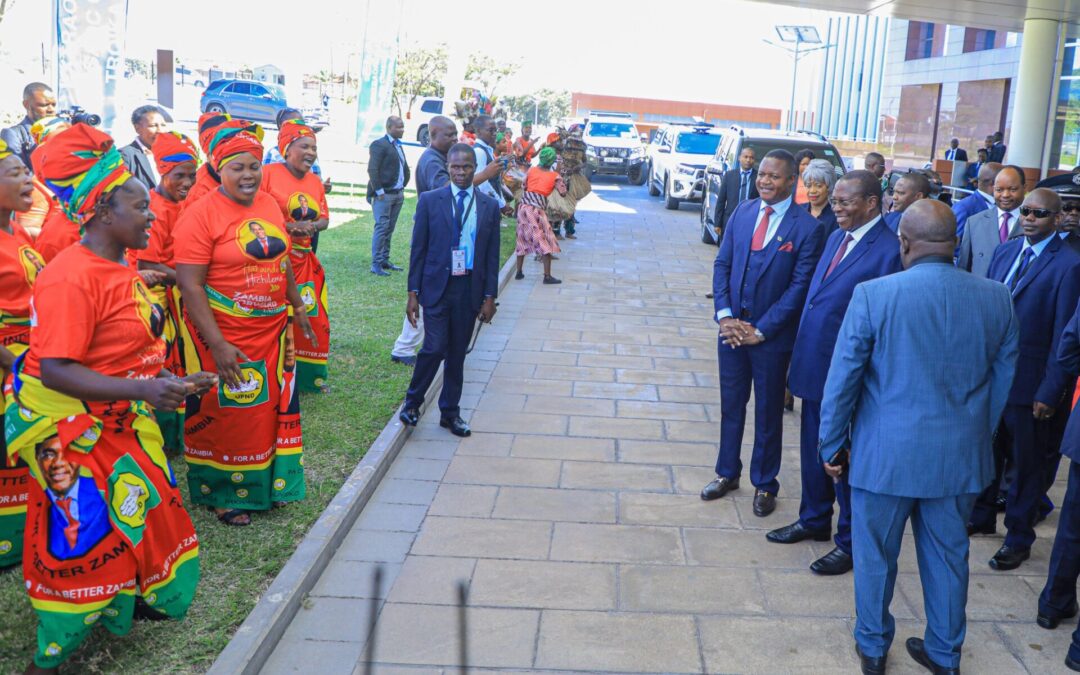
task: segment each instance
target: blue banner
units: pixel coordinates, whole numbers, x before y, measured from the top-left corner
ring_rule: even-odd
[[[395,76],[402,8],[402,0],[366,0],[363,41],[360,65],[360,77],[357,101],[357,116],[356,143],[366,145],[385,133],[386,118],[391,114],[393,88]]]
[[[128,11],[128,0],[55,0],[53,9],[56,22],[57,76],[57,96],[59,108],[67,109],[75,105],[102,116],[102,128],[111,132],[116,115],[116,99],[118,86],[125,74],[125,40]]]

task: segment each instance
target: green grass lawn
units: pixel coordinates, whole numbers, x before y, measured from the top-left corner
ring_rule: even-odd
[[[302,401],[307,499],[283,509],[255,515],[252,527],[227,529],[205,509],[191,513],[201,542],[201,581],[195,601],[184,622],[137,623],[128,637],[115,637],[100,627],[61,669],[68,673],[184,673],[205,671],[225,645],[400,404],[412,370],[390,362],[389,351],[402,326],[406,291],[405,271],[385,278],[369,274],[372,218],[368,211],[321,235],[318,254],[328,273],[332,338],[329,395],[305,395]],[[0,575],[0,673],[22,672],[35,650],[36,619],[30,607],[19,570]],[[415,197],[406,199],[392,247],[391,260],[406,268]],[[501,252],[503,261],[514,251],[513,222],[505,221],[509,226],[501,229]],[[181,458],[172,461],[184,499],[188,499],[187,468]]]

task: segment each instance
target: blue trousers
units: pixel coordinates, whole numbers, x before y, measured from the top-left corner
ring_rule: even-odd
[[[380,270],[382,265],[389,262],[389,253],[391,240],[404,200],[404,194],[400,192],[394,194],[386,193],[380,198],[374,198],[371,203],[375,220],[372,244],[372,271]]]
[[[431,306],[422,307],[425,332],[422,348],[418,354],[412,377],[405,401],[405,408],[419,408],[424,402],[425,394],[437,373],[440,364],[444,364],[443,385],[439,401],[442,419],[454,419],[460,415],[459,404],[463,386],[463,370],[466,351],[476,323],[477,310],[471,306],[471,276],[454,277],[450,276],[443,298]]]
[[[786,381],[790,352],[766,352],[757,346],[732,348],[723,344],[722,339],[718,343],[721,402],[721,434],[716,470],[718,476],[734,479],[740,477],[742,469],[741,449],[746,417],[746,410],[752,386],[755,398],[755,429],[750,471],[751,482],[757,488],[776,494],[779,490],[778,474],[781,462],[783,413]]]
[[[906,522],[911,518],[927,623],[924,639],[927,652],[931,659],[940,666],[958,668],[966,629],[966,608],[969,569],[968,564],[969,542],[965,529],[977,494],[970,494],[930,499],[919,499],[880,494],[852,487],[851,494],[856,622],[854,637],[861,651],[868,656],[877,657],[887,653],[895,634],[895,623],[889,609],[893,595],[897,571],[897,563]]]
[[[1080,462],[1073,461],[1070,467],[1067,490],[1060,512],[1057,534],[1054,543],[1049,566],[1048,579],[1039,599],[1039,610],[1042,614],[1061,616],[1065,614],[1077,600],[1077,582],[1080,577]],[[1073,633],[1069,656],[1076,660],[1080,660],[1080,627]]]
[[[837,483],[825,473],[818,452],[821,402],[803,399],[801,403],[801,476],[802,494],[800,502],[799,521],[804,527],[819,530],[831,528],[834,499],[839,507],[839,516],[834,541],[836,546],[846,553],[851,554],[851,517],[850,490],[846,472]]]

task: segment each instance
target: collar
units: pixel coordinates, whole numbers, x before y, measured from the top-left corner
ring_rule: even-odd
[[[857,228],[849,233],[853,240],[856,244],[881,220],[881,216],[877,216],[869,222]]]
[[[1033,252],[1035,257],[1037,257],[1042,253],[1052,240],[1053,236],[1049,236],[1035,244],[1031,244],[1026,237],[1022,238],[1023,244],[1021,250],[1021,254],[1026,250],[1031,249]]]
[[[46,488],[46,492],[50,497],[54,504],[57,499],[66,498],[64,497],[70,498],[72,502],[78,503],[77,492],[78,492],[76,488],[80,477],[76,476],[76,481],[68,491],[66,494],[59,494],[50,488]]]
[[[935,263],[933,264],[944,264],[952,267],[954,266],[954,262],[952,258],[948,256],[927,255],[916,260],[910,263],[909,269],[918,265]]]
[[[480,138],[481,137],[476,137],[475,141],[475,145],[483,147],[493,151],[494,149]]]
[[[991,195],[980,190],[976,190],[975,194],[979,195],[988,203],[996,208],[994,201],[994,199]]]
[[[457,195],[462,192],[466,193],[467,197],[472,197],[474,190],[474,186],[471,186],[464,190],[451,183],[450,186],[453,199],[457,199]]]
[[[398,145],[400,141],[398,139],[394,139],[390,134],[386,134],[385,137],[392,145]]]
[[[776,223],[783,219],[793,202],[794,193],[787,198],[771,205],[761,200],[759,210],[759,216],[758,220],[760,221],[760,215],[767,206],[773,208],[773,215],[776,219]]]
[[[749,174],[753,172],[753,171],[752,167],[751,169],[740,169],[740,173],[744,175]]]
[[[140,149],[146,154],[152,154],[151,149],[143,143],[139,137],[136,137],[135,142]]]
[[[1010,213],[1010,219],[1009,224],[1011,229],[1013,223],[1018,221],[1020,217],[1019,210],[1020,207],[1018,207],[1006,213]],[[996,218],[999,225],[1002,216],[1005,212],[995,205],[994,209],[995,208],[997,212]]]

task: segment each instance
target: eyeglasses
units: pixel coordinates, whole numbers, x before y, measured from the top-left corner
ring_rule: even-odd
[[[828,199],[830,205],[834,208],[840,207],[846,209],[854,205],[858,200],[863,199],[863,196],[858,197],[844,200],[840,200],[833,198]]]
[[[1062,212],[1067,212],[1080,211],[1080,200],[1066,200],[1062,207]]]
[[[1021,217],[1027,217],[1032,214],[1038,219],[1046,218],[1052,215],[1056,215],[1059,211],[1053,211],[1048,209],[1034,208],[1023,206],[1019,209]]]

